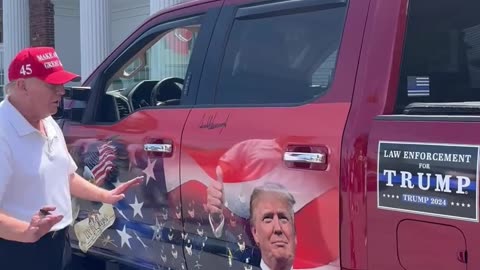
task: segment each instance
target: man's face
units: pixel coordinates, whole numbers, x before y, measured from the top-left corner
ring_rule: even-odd
[[[51,115],[55,114],[57,112],[60,100],[65,93],[63,85],[56,85],[48,84],[38,79],[34,78],[24,80],[24,85],[27,94],[26,101],[31,109],[31,114],[36,116],[40,118],[44,118]]]
[[[290,213],[288,203],[280,195],[273,193],[263,193],[258,198],[253,210],[254,221],[252,228],[252,233],[256,242],[257,242],[261,251],[263,260],[268,264],[273,261],[282,264],[291,264],[293,261],[297,242],[295,232],[293,218]]]

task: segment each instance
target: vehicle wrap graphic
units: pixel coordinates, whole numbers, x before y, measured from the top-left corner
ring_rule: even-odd
[[[93,248],[112,254],[116,254],[150,267],[170,267],[174,269],[186,269],[185,257],[194,263],[188,267],[196,269],[210,269],[215,266],[232,269],[259,269],[262,255],[252,234],[249,209],[250,199],[254,188],[271,183],[279,184],[295,198],[293,209],[297,244],[295,252],[294,269],[338,269],[339,243],[338,205],[339,195],[337,179],[319,179],[311,174],[285,167],[282,161],[282,152],[278,144],[283,139],[254,139],[241,142],[228,149],[196,149],[183,146],[181,163],[182,169],[182,182],[174,165],[175,159],[152,157],[145,152],[142,145],[130,143],[119,136],[100,140],[93,139],[73,141],[70,145],[70,150],[79,168],[79,173],[88,180],[107,189],[113,189],[120,183],[141,175],[145,176],[145,183],[127,193],[125,199],[112,206],[77,200],[75,205],[81,209],[73,225],[72,238],[79,242],[80,248],[85,252]],[[208,188],[219,179],[217,172],[210,169],[213,163],[222,169],[222,177],[224,197],[223,220],[220,227],[213,220],[208,207]],[[248,159],[255,167],[243,166]],[[180,145],[173,145],[177,150]]]
[[[182,227],[179,190],[167,193],[162,159],[154,159],[141,154],[142,149],[139,145],[129,144],[118,136],[102,140],[89,139],[76,141],[71,145],[70,150],[79,168],[78,172],[88,180],[109,190],[113,189],[123,182],[127,181],[137,176],[145,176],[144,184],[127,192],[125,199],[112,206],[105,204],[88,202],[75,199],[75,207],[81,208],[73,227],[72,238],[79,242],[79,248],[85,252],[92,248],[108,250],[112,253],[120,254],[143,265],[148,265],[152,267],[163,266],[179,269],[187,269],[182,254]],[[108,229],[104,228],[105,222],[101,222],[102,218],[109,221]],[[104,153],[105,148],[111,149],[109,153]],[[112,212],[109,208],[115,211],[112,223]],[[100,217],[100,224],[96,221]],[[91,244],[92,238],[95,243]]]
[[[186,181],[182,187],[182,195],[190,196],[195,202],[202,202],[207,213],[203,213],[208,224],[207,229],[211,237],[233,244],[226,250],[226,254],[237,254],[239,260],[244,262],[261,259],[252,256],[256,251],[249,252],[248,247],[254,247],[258,253],[257,246],[251,234],[250,219],[250,198],[254,189],[270,183],[275,183],[284,187],[296,199],[294,204],[296,235],[298,242],[296,246],[294,265],[294,269],[310,269],[330,264],[338,258],[338,203],[339,197],[338,182],[333,179],[321,179],[316,175],[298,170],[287,168],[282,161],[283,150],[279,145],[288,138],[277,138],[275,139],[254,139],[243,141],[217,154],[200,151],[184,150],[188,153],[182,160],[182,165],[185,169],[182,178]],[[208,210],[208,200],[207,189],[219,181],[223,181],[223,219],[215,222]],[[215,170],[203,168],[212,168],[211,164],[215,164]],[[219,168],[222,173],[221,178],[218,173]],[[216,159],[204,159],[208,156]],[[247,249],[242,249],[246,243]]]

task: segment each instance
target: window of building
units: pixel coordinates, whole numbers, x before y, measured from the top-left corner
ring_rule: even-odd
[[[301,103],[312,99],[326,92],[332,82],[344,24],[346,7],[344,3],[340,5],[320,6],[299,10],[290,9],[282,12],[259,14],[237,18],[233,24],[223,61],[222,67],[215,98],[215,104],[262,104]]]
[[[480,18],[477,13],[480,8],[480,1],[470,0],[458,2],[445,0],[428,0],[424,1],[410,1],[408,16],[408,21],[396,109],[396,113],[421,114],[451,114],[480,113]]]

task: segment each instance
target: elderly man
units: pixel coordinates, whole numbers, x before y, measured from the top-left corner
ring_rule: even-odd
[[[294,212],[293,207],[296,201],[293,197],[283,186],[272,183],[266,183],[268,184],[255,188],[251,196],[250,203],[250,224],[253,237],[262,254],[262,258],[260,266],[262,270],[288,270],[293,269],[293,265],[297,243],[295,226],[294,221]]]
[[[112,204],[124,198],[124,192],[143,181],[141,177],[127,182],[110,191],[102,189],[88,182],[76,173],[77,166],[68,152],[62,131],[51,116],[56,113],[60,100],[64,94],[64,85],[78,76],[63,69],[62,63],[54,49],[49,47],[36,47],[25,49],[18,53],[9,67],[8,74],[10,82],[6,87],[7,96],[0,104],[0,269],[15,269],[58,270],[66,268],[70,260],[70,244],[68,240],[68,227],[72,222],[71,194],[82,199]]]

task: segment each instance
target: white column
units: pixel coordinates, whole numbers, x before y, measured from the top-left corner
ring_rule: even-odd
[[[157,43],[149,50],[151,51],[150,55],[150,59],[148,59],[150,64],[150,79],[158,79],[162,78],[162,70],[161,66],[162,64],[160,60],[162,57],[163,46],[161,43]],[[166,2],[172,1],[170,0],[150,0],[150,15],[152,15],[157,12],[165,8],[167,3]]]
[[[165,8],[165,2],[170,1],[171,0],[150,0],[150,15],[152,15],[158,11]]]
[[[30,46],[30,37],[29,14],[29,0],[3,0],[3,23],[4,45],[4,56],[3,63],[5,78],[5,85],[8,81],[8,66],[17,53],[21,50],[29,46]]]
[[[82,83],[101,62],[108,56],[111,51],[111,0],[80,0],[80,31],[81,53],[81,71]]]

